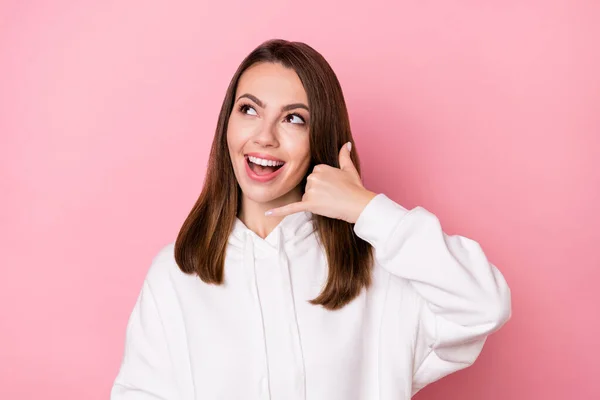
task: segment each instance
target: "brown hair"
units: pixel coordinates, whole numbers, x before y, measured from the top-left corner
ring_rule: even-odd
[[[353,141],[345,102],[340,84],[334,72],[323,56],[305,43],[274,39],[262,43],[244,59],[231,80],[223,101],[209,158],[206,178],[202,192],[182,226],[175,242],[175,259],[181,270],[187,274],[195,273],[206,283],[223,284],[225,254],[229,236],[233,228],[241,200],[240,188],[235,177],[226,141],[227,125],[233,107],[235,94],[239,79],[243,72],[252,65],[263,62],[279,63],[297,73],[307,93],[310,112],[310,143],[311,163],[307,176],[316,164],[326,164],[339,168],[338,154],[341,146],[348,141]],[[326,253],[329,267],[327,284],[318,297],[310,302],[332,310],[341,308],[359,295],[362,289],[370,286],[373,257],[372,247],[354,233],[353,225],[344,221],[313,214],[313,220],[318,238]],[[352,161],[360,174],[359,158],[355,149],[351,154]],[[307,175],[300,184],[305,188]]]

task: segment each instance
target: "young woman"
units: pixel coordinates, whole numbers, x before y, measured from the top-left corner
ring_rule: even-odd
[[[174,399],[389,400],[408,399],[424,386],[473,363],[481,351],[487,336],[501,327],[511,316],[510,290],[500,271],[488,261],[478,243],[463,236],[444,234],[437,217],[421,206],[408,210],[381,193],[376,194],[363,186],[342,90],[334,72],[322,56],[306,44],[273,39],[260,45],[244,60],[231,80],[220,112],[203,190],[174,243],[165,246],[154,258],[128,322],[124,356],[110,396],[114,400]]]

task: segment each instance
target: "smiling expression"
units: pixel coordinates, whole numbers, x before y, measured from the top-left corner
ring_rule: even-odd
[[[275,63],[259,63],[250,67],[241,75],[236,90],[233,108],[229,118],[227,132],[227,144],[235,175],[243,193],[244,200],[251,200],[262,204],[284,199],[288,202],[299,201],[302,196],[303,189],[300,185],[308,170],[311,158],[310,152],[309,127],[310,116],[307,95],[301,81],[294,70]],[[257,164],[269,166],[268,171],[273,173],[265,175]]]

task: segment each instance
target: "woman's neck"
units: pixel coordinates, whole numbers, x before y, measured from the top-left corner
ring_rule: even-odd
[[[271,209],[283,206],[295,202],[301,201],[302,195],[297,188],[278,198],[268,202],[257,202],[247,197],[242,193],[242,199],[240,211],[238,213],[238,218],[252,231],[262,238],[266,238],[281,221],[285,217],[265,216],[265,212]]]

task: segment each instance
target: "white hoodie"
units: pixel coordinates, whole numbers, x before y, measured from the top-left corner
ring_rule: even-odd
[[[111,400],[271,399],[276,400],[406,400],[426,385],[472,364],[481,352],[486,336],[500,328],[511,317],[511,299],[509,287],[499,270],[489,262],[478,243],[465,237],[444,234],[437,217],[421,206],[408,210],[380,193],[367,205],[354,226],[357,235],[371,244],[376,251],[372,286],[340,310],[330,311],[307,302],[318,296],[327,278],[326,256],[318,243],[309,211],[289,215],[263,240],[237,219],[228,244],[225,265],[225,284],[221,286],[205,284],[197,276],[181,273],[174,259],[174,243],[167,245],[154,258],[128,322],[123,360],[111,392]]]

